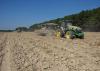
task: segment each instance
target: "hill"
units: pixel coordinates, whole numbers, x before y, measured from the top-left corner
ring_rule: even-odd
[[[77,14],[73,14],[71,15],[65,16],[62,18],[58,18],[53,20],[47,21],[41,23],[35,24],[29,27],[29,31],[30,29],[31,31],[37,29],[39,29],[43,27],[47,24],[49,23],[53,23],[59,25],[61,24],[63,20],[72,20],[73,21],[73,25],[78,26],[82,28],[83,28],[84,31],[96,31],[96,32],[100,31],[100,7],[98,8],[97,8],[90,10],[85,10],[84,12],[84,10]]]

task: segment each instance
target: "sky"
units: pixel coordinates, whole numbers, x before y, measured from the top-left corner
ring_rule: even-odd
[[[73,14],[78,13],[83,10],[91,9],[95,8],[100,7],[100,0],[0,0],[0,31],[2,28],[2,30],[6,29],[5,30],[9,29],[9,30],[17,28],[15,27],[23,26],[28,27],[36,23],[44,22],[45,21],[58,18],[63,17],[67,15],[69,15]]]

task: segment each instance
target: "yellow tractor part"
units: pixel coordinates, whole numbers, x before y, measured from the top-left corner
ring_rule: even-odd
[[[65,38],[70,39],[70,32],[66,32],[65,37]]]
[[[62,37],[60,35],[62,34],[60,32],[56,32],[56,37],[58,38]]]

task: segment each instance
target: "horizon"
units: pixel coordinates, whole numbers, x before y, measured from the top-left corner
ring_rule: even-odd
[[[0,30],[12,30],[16,28],[17,27],[22,27],[20,26],[28,27],[34,24],[40,23],[46,21],[58,18],[61,18],[65,16],[81,12],[83,10],[88,10],[93,9],[99,7],[100,7],[100,1],[98,0],[87,0],[89,1],[83,0],[85,1],[80,0],[74,1],[76,0],[64,0],[60,1],[56,0],[47,0],[43,1],[39,0],[8,0],[10,1],[6,0],[0,0]]]

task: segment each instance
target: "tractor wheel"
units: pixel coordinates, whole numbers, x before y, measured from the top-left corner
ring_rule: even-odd
[[[68,39],[74,39],[75,37],[72,31],[68,31],[67,33],[66,31],[65,37]]]
[[[66,32],[65,37],[68,39],[70,39],[70,33],[68,32]]]
[[[84,36],[81,36],[80,39],[84,39]]]
[[[59,38],[61,37],[61,33],[60,32],[56,32],[56,37]]]

